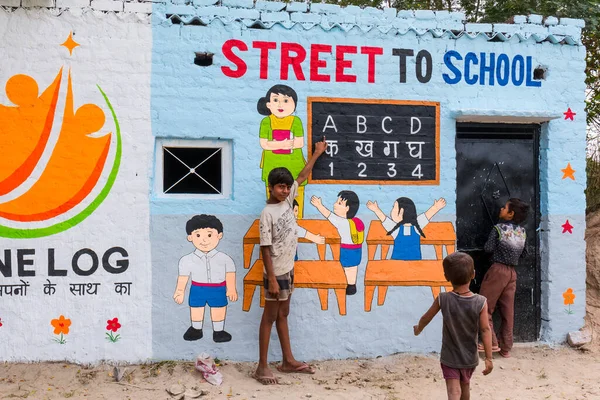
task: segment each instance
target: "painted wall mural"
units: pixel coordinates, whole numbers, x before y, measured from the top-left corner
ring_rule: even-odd
[[[76,360],[80,362],[95,362],[101,359],[141,361],[150,353],[151,343],[140,339],[149,331],[151,311],[146,302],[150,292],[149,204],[147,200],[150,160],[153,147],[149,113],[150,60],[144,61],[150,49],[149,27],[127,21],[110,26],[111,35],[106,35],[106,19],[74,17],[67,12],[59,16],[37,9],[24,14],[0,12],[0,25],[4,27],[0,52],[15,56],[0,71],[0,148],[4,149],[0,162],[0,296],[3,306],[2,318],[7,322],[2,330],[11,340],[0,342],[0,353],[3,360]],[[47,334],[39,334],[38,326],[47,327]]]
[[[71,68],[61,67],[53,82],[40,95],[37,81],[32,77],[21,74],[12,76],[6,83],[6,95],[15,106],[0,105],[0,147],[12,149],[0,160],[0,217],[9,223],[0,223],[0,237],[29,238],[48,236],[66,230],[87,218],[103,201],[111,190],[119,169],[121,154],[121,135],[116,114],[106,94],[97,86],[112,114],[106,116],[101,108],[94,104],[85,104],[75,109]],[[74,41],[72,32],[62,46],[68,49],[70,56],[79,44]],[[107,117],[113,120],[117,132],[104,132],[97,134],[104,126]],[[90,195],[98,184],[102,175],[108,173],[108,177],[101,191],[90,199]],[[112,145],[116,147],[109,171],[105,168]],[[87,206],[76,212],[70,212],[83,202]],[[34,228],[30,226],[31,222],[43,222],[42,226]],[[67,90],[60,90],[66,80]],[[48,154],[49,158],[43,162],[42,157]],[[50,145],[51,140],[55,141],[54,146]]]
[[[450,287],[443,274],[442,257],[457,248],[459,183],[457,145],[460,121],[543,121],[539,151],[540,251],[553,250],[540,261],[543,284],[540,337],[554,343],[583,321],[585,285],[584,251],[585,181],[576,175],[584,170],[585,124],[581,74],[585,66],[585,50],[578,43],[578,26],[519,24],[522,29],[571,29],[573,37],[541,43],[519,37],[499,43],[480,34],[474,41],[464,32],[450,39],[451,24],[464,25],[455,14],[435,21],[449,33],[421,41],[414,14],[401,18],[373,8],[369,13],[404,25],[408,29],[365,34],[365,24],[342,30],[263,24],[265,29],[246,29],[239,20],[214,21],[203,27],[162,19],[159,23],[95,12],[82,16],[39,9],[12,13],[0,8],[1,54],[9,54],[10,62],[0,72],[0,148],[9,149],[0,160],[0,290],[2,309],[0,351],[1,360],[67,359],[85,363],[106,360],[193,359],[199,346],[223,359],[256,360],[255,342],[263,298],[263,264],[259,252],[258,216],[264,203],[268,172],[283,165],[297,175],[313,151],[313,143],[327,136],[328,147],[294,201],[300,247],[296,255],[296,288],[290,320],[299,357],[306,359],[361,357],[405,351],[429,352],[438,349],[439,336],[416,342],[411,326],[434,296]],[[163,145],[203,151],[219,146],[214,178],[232,189],[211,195],[197,190],[158,193],[167,174],[158,159],[164,152]],[[223,62],[209,65],[194,63],[193,54],[213,54]],[[318,15],[306,10],[303,17],[332,21],[334,15],[324,10]],[[533,74],[538,65],[553,72],[539,79]],[[100,318],[82,318],[81,310],[92,310]],[[47,334],[39,335],[34,326],[46,326]],[[355,19],[348,9],[336,15]],[[229,8],[219,4],[215,9],[230,14]],[[571,293],[561,285],[567,275]]]
[[[178,268],[179,272],[177,283],[173,299],[178,304],[182,304],[184,299],[186,286],[190,281],[189,301],[191,325],[183,336],[183,340],[192,341],[202,339],[206,306],[209,307],[213,331],[213,341],[218,342],[229,342],[232,338],[231,334],[224,330],[228,301],[236,302],[238,298],[236,287],[236,271],[234,261],[227,255],[217,250],[218,245],[223,236],[223,226],[220,220],[214,216],[202,214],[193,217],[186,223],[187,240],[192,243],[196,250],[180,259]]]
[[[306,164],[302,151],[304,147],[304,130],[300,118],[294,115],[298,104],[298,95],[291,87],[279,84],[272,87],[268,90],[265,96],[260,98],[257,104],[257,110],[261,115],[265,115],[260,124],[260,145],[263,150],[260,165],[262,172],[262,177],[266,190],[266,199],[270,198],[267,178],[271,170],[277,167],[287,167],[295,179]],[[303,182],[298,189],[297,201],[299,218],[302,218],[304,211],[304,187],[307,182]]]

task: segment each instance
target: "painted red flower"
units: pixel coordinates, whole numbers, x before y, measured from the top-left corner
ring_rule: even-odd
[[[118,321],[118,318],[114,318],[111,320],[107,320],[107,325],[106,329],[113,332],[117,332],[120,327],[121,329],[121,325]]]
[[[1,318],[0,319],[0,327],[2,327],[3,326]]]

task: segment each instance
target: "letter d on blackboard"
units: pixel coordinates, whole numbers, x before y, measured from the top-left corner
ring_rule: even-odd
[[[411,117],[411,134],[415,134],[418,133],[421,129],[421,122],[419,118],[415,117]],[[415,129],[415,125],[419,126]]]

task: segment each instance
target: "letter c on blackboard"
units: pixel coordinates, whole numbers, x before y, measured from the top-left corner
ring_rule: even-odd
[[[388,134],[393,132],[393,129],[387,130],[385,126],[386,119],[387,120],[392,121],[391,117],[387,116],[383,118],[381,126],[382,126],[382,130],[386,133],[388,133]]]

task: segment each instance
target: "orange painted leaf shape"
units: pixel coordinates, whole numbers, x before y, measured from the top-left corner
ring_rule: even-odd
[[[58,319],[53,319],[51,320],[51,324],[54,328],[54,329],[53,333],[57,335],[62,334],[66,335],[69,333],[69,329],[71,324],[71,320],[70,319],[66,319],[62,314]]]
[[[25,75],[15,75],[6,82],[6,91],[8,99],[17,106],[13,107],[0,105],[0,149],[4,150],[0,159],[0,195],[7,194],[23,183],[30,175],[39,161],[47,144],[52,129],[62,76],[62,67],[52,84],[38,97],[38,84],[32,77]]]
[[[74,112],[71,74],[69,70],[67,97],[61,132],[57,143],[45,169],[36,183],[25,193],[19,197],[0,205],[0,217],[17,221],[44,221],[65,213],[83,201],[93,189],[101,176],[109,152],[111,134],[96,138],[87,135],[99,131],[105,124],[105,115],[101,108],[92,104],[85,104]]]

